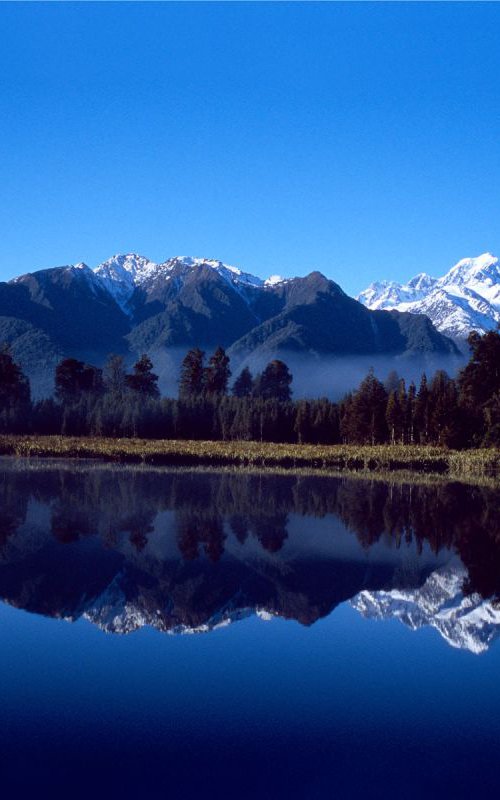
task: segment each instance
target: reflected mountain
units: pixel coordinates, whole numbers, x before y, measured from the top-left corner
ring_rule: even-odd
[[[366,617],[399,619],[414,629],[431,624],[449,643],[478,653],[487,648],[500,632],[500,534],[498,527],[500,492],[487,487],[472,487],[457,483],[418,485],[351,478],[137,468],[57,462],[40,464],[4,459],[0,461],[0,596],[9,604],[31,612],[71,620],[84,617],[108,632],[127,633],[146,625],[165,632],[193,632],[209,630],[255,613],[264,618],[277,616],[309,625],[331,613],[338,604],[348,601]]]
[[[435,570],[427,579],[421,588],[410,590],[401,589],[373,592],[364,590],[350,602],[364,617],[371,619],[382,619],[397,618],[413,630],[428,626],[435,628],[449,645],[454,647],[468,650],[477,654],[486,651],[494,640],[500,635],[500,605],[483,598],[477,592],[465,595],[462,588],[467,581],[467,573],[459,559]]]

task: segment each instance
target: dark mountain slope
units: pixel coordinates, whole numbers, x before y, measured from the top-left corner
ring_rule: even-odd
[[[378,312],[365,313],[366,308],[345,294],[338,285],[318,273],[312,273],[304,278],[296,279],[283,287],[284,306],[282,311],[251,331],[232,346],[231,353],[240,358],[250,353],[256,356],[263,353],[290,351],[294,352],[313,351],[318,354],[339,355],[396,354],[432,352],[453,355],[457,353],[455,345],[437,332],[427,318],[395,312],[386,313]]]
[[[129,321],[113,299],[101,286],[89,268],[61,267],[24,275],[13,283],[0,283],[0,341],[10,344],[13,355],[30,377],[34,395],[50,393],[52,389],[54,365],[64,356],[72,356],[100,364],[108,352],[126,352],[127,345],[123,337],[129,331]]]
[[[65,355],[102,365],[110,353],[123,353],[130,364],[142,351],[150,353],[160,374],[162,391],[175,391],[179,362],[189,347],[197,346],[210,350],[220,344],[230,351],[234,373],[244,361],[259,369],[265,360],[280,355],[286,360],[295,354],[298,360],[293,365],[296,376],[314,363],[325,365],[330,357],[368,357],[367,367],[377,356],[409,359],[417,357],[458,358],[458,352],[454,344],[436,330],[426,317],[393,311],[372,311],[346,295],[338,285],[318,272],[270,285],[243,273],[221,267],[219,262],[173,259],[149,270],[143,279],[132,285],[132,293],[126,304],[121,303],[112,278],[107,281],[84,265],[61,267],[30,273],[9,283],[0,283],[0,341],[9,343],[14,355],[31,379],[35,395],[46,394],[51,390],[54,366]]]
[[[262,291],[254,288],[242,289],[226,280],[208,266],[200,265],[187,270],[181,266],[169,273],[168,279],[160,275],[137,290],[133,298],[133,328],[129,338],[132,348],[137,351],[143,349],[156,349],[160,347],[213,346],[220,344],[227,347],[262,321],[252,307],[258,304],[254,296]]]

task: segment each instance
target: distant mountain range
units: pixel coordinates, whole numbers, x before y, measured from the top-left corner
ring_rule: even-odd
[[[396,310],[427,316],[441,333],[463,342],[471,331],[477,331],[482,334],[495,328],[500,322],[500,266],[498,258],[488,252],[475,258],[467,258],[460,261],[441,278],[434,278],[425,273],[420,273],[405,284],[388,281],[374,282],[357,297],[366,307],[375,310]]]
[[[299,371],[305,355],[309,365],[325,363],[325,358],[360,357],[364,371],[379,357],[418,362],[419,370],[428,358],[438,365],[442,358],[459,356],[455,344],[436,329],[426,316],[394,310],[372,309],[345,294],[338,284],[317,272],[284,281],[276,275],[265,281],[216,260],[178,257],[157,264],[138,254],[117,255],[93,269],[82,263],[37,271],[0,284],[0,342],[6,342],[31,379],[35,395],[51,393],[54,367],[61,358],[69,355],[101,366],[110,353],[124,354],[130,364],[141,352],[149,352],[161,377],[162,391],[174,391],[180,359],[189,347],[198,346],[208,350],[220,344],[230,352],[234,372],[245,364],[259,370],[272,357],[285,357]],[[314,391],[306,380],[302,393]]]

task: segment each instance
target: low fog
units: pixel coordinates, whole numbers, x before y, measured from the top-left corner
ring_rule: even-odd
[[[380,381],[385,381],[389,373],[394,370],[409,383],[412,379],[418,387],[423,371],[430,378],[438,368],[444,370],[453,378],[466,362],[465,357],[430,354],[409,357],[397,356],[357,356],[331,357],[312,354],[299,354],[292,352],[280,352],[275,354],[270,353],[264,357],[250,357],[236,362],[233,358],[230,365],[232,373],[230,381],[230,387],[243,367],[248,366],[254,376],[262,370],[271,359],[279,358],[287,364],[293,376],[292,390],[294,399],[324,397],[337,402],[350,391],[357,388],[372,367]],[[181,364],[188,348],[170,348],[160,352],[150,353],[155,370],[160,377],[159,384],[162,395],[174,397],[178,396],[179,377]],[[213,351],[213,347],[204,347],[206,364]]]

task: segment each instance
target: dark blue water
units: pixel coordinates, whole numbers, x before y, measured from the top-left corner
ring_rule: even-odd
[[[3,796],[70,797],[223,798],[495,797],[500,776],[500,646],[496,642],[500,619],[492,592],[500,578],[496,565],[498,493],[494,489],[447,485],[423,487],[358,480],[170,472],[53,465],[36,468],[2,462],[0,529],[0,758]]]

